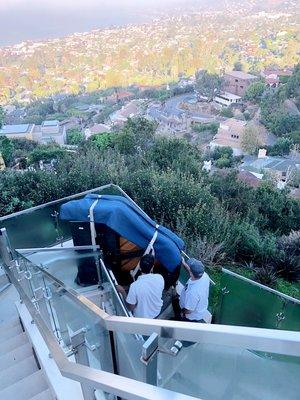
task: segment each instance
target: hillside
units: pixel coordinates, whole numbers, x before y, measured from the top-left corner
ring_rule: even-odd
[[[194,11],[180,16],[164,17],[149,23],[75,34],[67,37],[40,42],[25,42],[12,46],[0,48],[0,100],[3,104],[18,101],[26,101],[63,92],[74,93],[134,84],[151,85],[166,83],[177,80],[179,74],[193,75],[198,69],[206,69],[211,72],[219,72],[225,69],[230,69],[237,60],[241,61],[246,70],[257,71],[267,65],[275,64],[281,67],[296,64],[299,58],[299,32],[297,28],[297,14],[296,3],[292,1],[283,2],[268,1],[268,11],[264,11],[258,1],[233,1],[221,3],[225,6],[216,10]]]

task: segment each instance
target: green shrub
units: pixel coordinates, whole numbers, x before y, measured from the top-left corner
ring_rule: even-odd
[[[228,107],[226,108],[222,108],[220,112],[220,115],[227,118],[232,118],[234,115],[232,110],[230,110],[232,109]]]

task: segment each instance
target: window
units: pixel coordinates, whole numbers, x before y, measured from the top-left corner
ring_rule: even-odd
[[[245,87],[241,86],[239,87],[242,89]]]
[[[238,82],[238,79],[235,79],[235,82]]]

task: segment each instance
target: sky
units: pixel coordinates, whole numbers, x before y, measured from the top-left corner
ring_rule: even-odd
[[[88,31],[92,29],[108,27],[114,25],[122,25],[132,23],[139,23],[146,22],[160,15],[165,11],[169,12],[174,10],[178,6],[185,8],[187,4],[192,5],[202,3],[210,0],[0,0],[0,46],[15,44],[27,40],[39,40],[64,36],[76,32]]]

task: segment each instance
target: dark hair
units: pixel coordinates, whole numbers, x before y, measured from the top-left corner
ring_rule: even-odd
[[[149,254],[143,255],[140,261],[140,268],[142,272],[142,273],[146,274],[150,273],[152,268],[153,268],[154,262],[155,261],[153,255]]]

